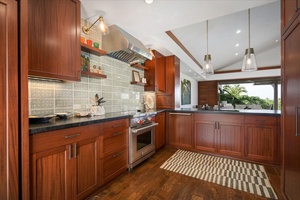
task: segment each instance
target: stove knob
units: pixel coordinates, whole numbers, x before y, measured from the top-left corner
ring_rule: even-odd
[[[153,122],[154,121],[154,117],[148,117],[148,120]]]

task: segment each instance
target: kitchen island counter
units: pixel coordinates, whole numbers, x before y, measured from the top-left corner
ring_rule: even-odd
[[[167,110],[165,111],[174,112],[184,112],[201,113],[220,114],[232,114],[251,115],[270,115],[279,116],[281,115],[281,111],[279,110],[263,110],[245,109],[239,109],[241,110],[236,109],[218,110],[208,110],[193,108],[180,108],[176,109]]]
[[[104,115],[89,117],[70,117],[66,119],[55,118],[50,120],[48,123],[32,124],[29,125],[29,134],[34,134],[51,131],[80,126],[93,124],[120,119],[129,118],[131,115],[127,112],[115,112],[111,113],[107,113]],[[269,115],[280,116],[281,114],[280,110],[223,110],[201,110],[194,108],[181,108],[176,109],[162,109],[152,110],[158,113],[166,111],[169,112],[179,112],[184,113],[182,112],[201,113],[221,114],[225,114],[254,115]]]

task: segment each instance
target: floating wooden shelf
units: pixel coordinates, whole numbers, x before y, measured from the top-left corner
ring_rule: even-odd
[[[99,56],[105,55],[108,53],[100,49],[96,48],[92,46],[90,46],[84,43],[81,43],[81,50],[86,52],[92,54]]]
[[[149,68],[141,65],[137,63],[133,63],[129,65],[134,68],[139,69],[149,70]]]
[[[142,86],[147,86],[148,84],[147,83],[137,82],[131,82],[131,84]]]
[[[103,74],[99,74],[86,71],[81,71],[81,75],[83,75],[96,78],[107,78],[107,76]]]

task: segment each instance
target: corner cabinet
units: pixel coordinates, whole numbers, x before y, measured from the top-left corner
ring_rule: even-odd
[[[28,56],[29,76],[72,81],[80,81],[80,36],[81,32],[80,23],[80,0],[62,0],[58,1],[40,0],[28,0]]]

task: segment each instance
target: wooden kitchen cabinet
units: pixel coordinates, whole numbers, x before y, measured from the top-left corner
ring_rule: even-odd
[[[247,159],[256,161],[261,162],[265,162],[275,164],[279,164],[280,144],[280,134],[279,117],[275,116],[260,116],[253,115],[249,116],[245,116],[245,120],[246,146],[246,155]]]
[[[168,138],[168,144],[171,148],[172,147],[187,149],[193,149],[193,114],[191,113],[172,112],[168,112],[167,117],[167,124],[168,124],[167,128]]]
[[[12,0],[0,0],[0,76],[0,90],[1,94],[0,101],[0,116],[1,120],[0,125],[0,199],[20,199],[22,196],[20,189],[21,181],[19,178],[21,171],[20,167],[22,163],[19,157],[21,142],[19,138],[21,138],[21,134],[19,133],[20,127],[20,111],[18,106],[20,101],[19,96],[19,79],[18,74],[20,74],[18,60],[18,1]]]
[[[165,146],[166,142],[166,124],[165,126],[166,120],[166,113],[164,112],[159,112],[155,117],[155,122],[159,124],[155,127],[155,144],[156,150],[157,150]]]
[[[40,77],[54,79],[74,81],[80,81],[80,36],[81,32],[80,21],[80,0],[62,0],[58,1],[40,0],[28,0],[28,64],[29,68],[28,72],[30,76]]]
[[[282,28],[287,28],[295,18],[299,15],[300,11],[300,1],[298,0],[281,0],[281,6],[282,12],[281,10],[282,18]]]
[[[31,182],[30,180],[31,190],[31,199],[83,199],[95,191],[100,187],[102,182],[101,177],[101,163],[99,146],[100,148],[99,125],[89,125],[80,127],[60,130],[31,135],[30,140]]]
[[[103,183],[105,184],[109,182],[120,175],[125,172],[128,167],[128,131],[129,124],[128,119],[121,119],[102,123],[101,143],[103,147],[101,153],[101,157],[103,161]]]
[[[216,143],[217,139],[217,134],[215,130],[216,128],[216,122],[212,121],[207,121],[204,119],[199,119],[199,118],[196,113],[195,118],[195,148],[199,150],[207,151],[212,152],[217,152],[217,147]]]
[[[153,50],[155,57],[150,61],[145,61],[145,66],[148,70],[144,70],[144,75],[147,81],[147,85],[144,86],[145,91],[156,91],[156,108],[167,109],[173,108],[180,107],[180,60],[175,56],[164,56],[157,51]]]
[[[282,108],[282,123],[283,145],[283,166],[282,183],[283,192],[287,200],[288,199],[298,199],[300,195],[299,184],[300,186],[300,125],[299,121],[300,117],[299,115],[300,111],[300,71],[300,16],[298,11],[297,17],[283,34],[282,37],[282,72],[281,70],[282,78],[282,97],[283,101]]]
[[[166,92],[166,75],[165,58],[162,54],[157,51],[153,50],[152,51],[155,56],[156,57],[151,60],[147,61],[145,61],[145,67],[149,69],[144,71],[144,77],[146,78],[148,85],[144,87],[146,92],[147,91]]]
[[[195,131],[194,135],[195,147],[198,150],[205,151],[237,157],[244,157],[244,117],[239,115],[207,114],[201,113],[203,114],[195,114],[194,120],[195,126]]]

